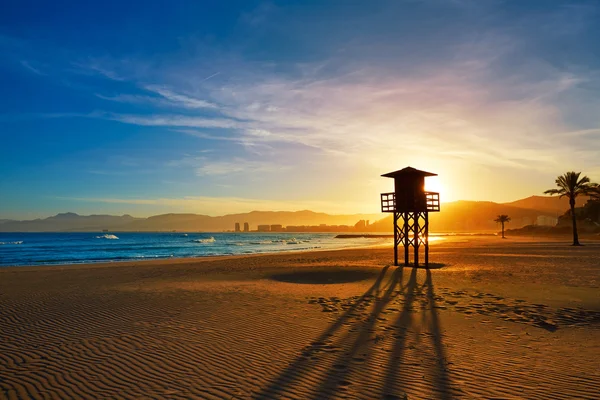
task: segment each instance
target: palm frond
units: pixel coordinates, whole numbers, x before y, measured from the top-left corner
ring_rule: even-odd
[[[508,222],[512,219],[507,215],[501,214],[503,215],[498,215],[494,222],[502,223],[503,222]]]
[[[580,195],[586,195],[592,190],[593,184],[590,183],[590,178],[586,176],[580,177],[582,172],[569,171],[556,178],[555,182],[558,189],[550,189],[545,191],[544,194],[555,195],[560,195],[560,198],[567,196],[571,199],[573,199]]]

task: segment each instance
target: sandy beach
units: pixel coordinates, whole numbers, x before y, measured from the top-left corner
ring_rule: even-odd
[[[446,239],[432,245],[430,270],[391,266],[391,248],[366,249],[65,266],[0,268],[0,399],[66,399],[70,398],[181,399],[338,399],[599,399],[600,391],[600,241],[587,242],[585,247],[572,248],[567,240],[477,237]]]

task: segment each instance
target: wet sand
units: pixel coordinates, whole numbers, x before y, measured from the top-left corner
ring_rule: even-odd
[[[565,239],[506,239],[479,237],[447,239],[431,246],[431,270],[389,266],[393,252],[388,248],[105,264],[0,269],[0,399],[89,398],[260,399],[281,398],[308,399],[454,399],[596,399],[600,398],[600,242],[596,241],[579,248],[570,247]]]

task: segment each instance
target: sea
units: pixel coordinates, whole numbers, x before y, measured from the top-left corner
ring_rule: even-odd
[[[0,233],[0,267],[13,266],[28,266],[125,261],[194,257],[236,255],[314,250],[327,250],[389,245],[393,244],[393,238],[353,238],[337,239],[335,233],[184,233],[177,232],[163,233],[144,233],[120,232],[102,233],[78,232],[76,233]]]

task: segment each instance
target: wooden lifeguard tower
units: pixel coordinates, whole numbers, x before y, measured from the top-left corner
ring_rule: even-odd
[[[404,265],[409,265],[409,249],[412,245],[414,252],[414,267],[419,265],[419,246],[424,245],[425,266],[428,267],[429,240],[428,242],[429,229],[428,212],[440,212],[439,193],[425,191],[425,178],[431,176],[437,176],[437,174],[419,170],[411,167],[407,167],[400,170],[382,175],[394,179],[395,192],[381,194],[381,212],[394,213],[394,264],[398,266],[398,246],[403,243],[404,249]],[[402,221],[401,227],[398,221]]]

